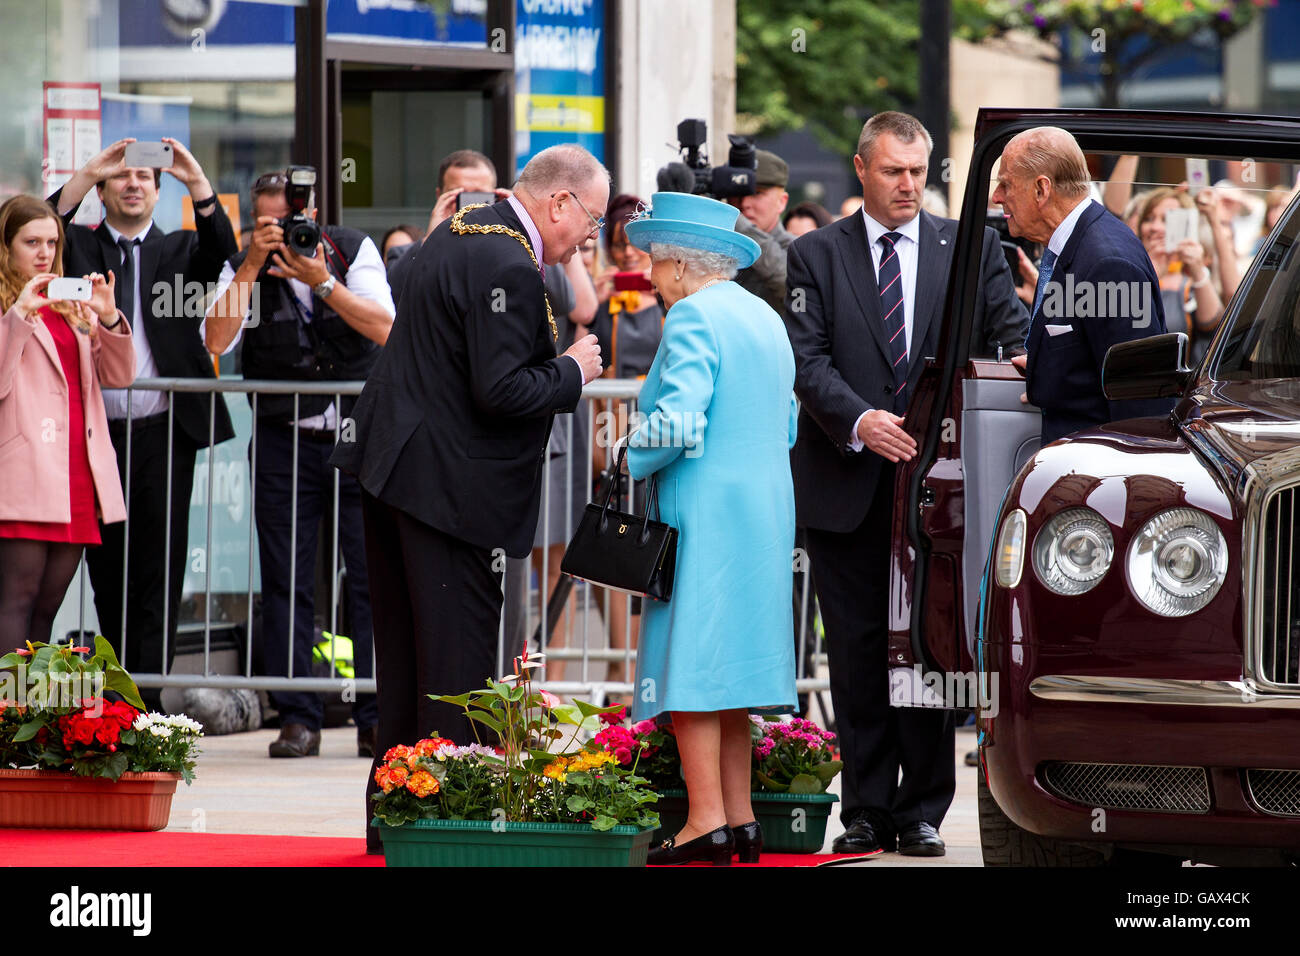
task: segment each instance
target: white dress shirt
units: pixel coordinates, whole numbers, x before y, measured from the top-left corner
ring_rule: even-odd
[[[348,268],[344,285],[358,297],[378,302],[391,318],[396,314],[385,268],[377,248],[367,236],[362,242],[355,258]],[[312,288],[300,280],[287,279],[288,284],[300,306],[305,319],[310,322],[313,318],[316,305]],[[332,401],[323,414],[298,420],[300,427],[324,430],[333,429],[337,421],[337,411]],[[219,301],[234,278],[235,270],[228,260],[223,266],[218,282],[216,296],[211,301]],[[222,354],[228,354],[234,350],[242,339],[243,323]],[[200,324],[199,335],[205,342],[206,318]]]
[[[1089,208],[1093,201],[1090,197],[1085,197],[1062,221],[1053,233],[1048,243],[1048,249],[1058,256],[1062,253],[1071,236],[1080,216]]]
[[[150,347],[143,320],[140,280],[140,243],[153,227],[152,218],[133,239],[137,240],[133,247],[133,275],[131,337],[136,358],[137,378],[151,378],[159,375]],[[132,393],[130,401],[130,415],[133,420],[167,411],[168,406],[168,392],[137,390]],[[127,389],[106,389],[102,391],[107,417],[113,420],[126,420],[128,412]],[[115,245],[125,235],[105,222],[105,226]],[[165,316],[169,321],[173,316]]]
[[[862,212],[878,288],[880,267],[883,256],[881,237],[890,232],[898,233],[901,237],[894,246],[898,258],[902,288],[905,336],[910,364],[912,355],[917,272],[919,253],[919,214],[908,222],[894,229],[889,229],[868,215],[864,206]],[[867,408],[855,422],[848,446],[854,451],[859,452],[865,447],[858,435],[858,429],[863,417],[873,409]]]

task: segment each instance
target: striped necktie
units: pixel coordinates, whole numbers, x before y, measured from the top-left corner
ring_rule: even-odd
[[[888,343],[894,378],[894,393],[905,405],[906,399],[908,343],[905,328],[905,314],[899,261],[895,245],[902,236],[896,232],[889,232],[880,237],[882,256],[878,274],[878,284],[880,289],[882,321]]]

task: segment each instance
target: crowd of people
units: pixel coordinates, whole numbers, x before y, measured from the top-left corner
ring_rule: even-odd
[[[914,117],[887,111],[866,122],[851,159],[862,191],[835,216],[813,201],[789,207],[789,165],[759,149],[755,193],[723,203],[695,195],[614,193],[605,167],[576,145],[541,151],[506,190],[487,155],[458,149],[437,168],[437,195],[426,228],[397,224],[377,242],[358,230],[326,223],[313,252],[286,243],[290,178],[270,171],[251,186],[252,228],[242,249],[201,165],[174,139],[175,164],[166,170],[126,167],[127,138],[104,148],[49,198],[13,196],[0,211],[0,645],[45,639],[84,550],[101,628],[133,671],[167,671],[174,650],[197,450],[235,434],[220,396],[125,389],[138,377],[213,378],[213,357],[238,350],[245,378],[294,383],[365,381],[362,395],[259,394],[251,455],[260,564],[264,672],[275,677],[311,673],[319,528],[338,484],[338,525],[356,677],[375,677],[379,691],[352,703],[360,757],[433,732],[466,737],[462,714],[426,695],[467,690],[495,672],[502,599],[498,551],[508,555],[506,626],[510,648],[524,647],[528,580],[535,569],[544,595],[556,589],[565,545],[613,451],[587,415],[566,416],[594,378],[643,379],[639,406],[650,418],[625,440],[630,475],[659,478],[661,516],[681,528],[678,591],[667,604],[610,593],[603,605],[613,649],[640,648],[635,677],[613,662],[608,678],[634,681],[634,717],[673,717],[691,804],[686,827],[654,852],[659,863],[722,858],[759,840],[748,801],[748,711],[796,708],[789,558],[796,542],[808,548],[825,635],[844,771],[841,852],[943,855],[940,827],[955,790],[951,712],[890,707],[885,649],[895,467],[917,453],[903,417],[920,366],[936,352],[957,227],[939,193],[925,189],[932,138]],[[1011,235],[1038,246],[1037,264],[1020,252],[1015,277],[995,229],[984,228],[972,355],[1005,355],[1026,372],[1028,399],[1043,409],[1043,442],[1124,415],[1159,414],[1167,403],[1107,402],[1097,359],[1109,344],[1167,330],[1186,331],[1203,350],[1257,245],[1235,233],[1240,190],[1160,187],[1133,194],[1138,157],[1122,157],[1104,189],[1093,183],[1082,151],[1066,131],[1041,127],[1007,144],[993,195]],[[1107,317],[1084,329],[1042,322],[1044,294],[1066,275],[1078,283],[1132,281],[1156,290],[1154,322]],[[316,693],[273,691],[281,727],[270,757],[318,755],[323,712]],[[188,188],[196,227],[165,234],[152,219],[163,173]],[[687,413],[707,422],[708,449],[694,457],[663,433]],[[214,287],[201,321],[162,294],[174,281]],[[1167,249],[1165,220],[1174,209],[1195,210],[1200,230]],[[92,188],[106,215],[93,230],[73,221]],[[1292,192],[1268,193],[1266,231]],[[601,408],[615,423],[629,420],[621,398]]]

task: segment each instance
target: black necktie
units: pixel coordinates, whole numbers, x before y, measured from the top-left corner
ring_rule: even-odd
[[[905,330],[905,318],[900,266],[895,244],[901,237],[901,233],[891,232],[881,236],[882,257],[878,274],[884,330],[888,340],[894,378],[894,394],[902,398],[905,394],[907,370],[907,342]]]
[[[134,246],[138,244],[138,239],[134,240],[122,237],[117,240],[117,244],[123,252],[123,258],[120,275],[121,279],[117,297],[119,305],[126,319],[128,325],[133,325],[134,318],[135,278]]]

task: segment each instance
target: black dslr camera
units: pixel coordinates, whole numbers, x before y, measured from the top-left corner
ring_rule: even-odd
[[[755,194],[756,190],[756,147],[750,138],[732,134],[727,135],[731,144],[727,166],[710,167],[704,148],[707,141],[707,127],[705,120],[687,119],[678,124],[677,133],[683,161],[670,163],[657,172],[658,191],[685,192],[708,196],[721,200]]]
[[[276,221],[284,233],[284,241],[293,252],[305,257],[314,257],[318,245],[321,241],[321,227],[306,213],[310,206],[317,175],[315,168],[311,166],[291,166],[285,170],[285,198],[289,208],[289,215]]]

